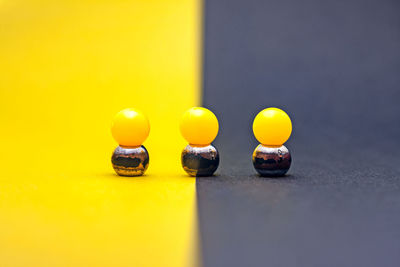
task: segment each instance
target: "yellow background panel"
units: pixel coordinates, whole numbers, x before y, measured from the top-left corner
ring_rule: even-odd
[[[0,266],[189,266],[194,264],[194,247],[196,239],[195,214],[195,180],[185,175],[180,165],[180,152],[186,144],[179,132],[179,119],[184,110],[200,103],[199,83],[200,71],[200,7],[199,0],[69,1],[36,1],[0,0],[0,167]],[[150,156],[150,166],[145,176],[136,178],[123,178],[115,175],[110,164],[111,153],[117,145],[110,135],[110,123],[115,113],[126,107],[134,107],[142,110],[148,115],[151,125],[150,135],[144,144],[148,149]]]

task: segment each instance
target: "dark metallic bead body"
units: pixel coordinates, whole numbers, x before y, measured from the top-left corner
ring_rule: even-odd
[[[183,168],[190,176],[212,176],[218,167],[219,163],[219,154],[217,150],[214,146],[210,145],[203,147],[195,147],[187,145],[185,149],[182,151],[181,160]]]
[[[289,150],[285,146],[275,147],[267,147],[260,144],[253,152],[253,164],[255,169],[261,176],[274,177],[284,176],[290,168],[291,162],[291,156]]]
[[[123,176],[138,176],[143,175],[148,167],[149,160],[149,156],[147,151],[145,147],[143,146],[136,148],[131,148],[118,146],[115,150],[112,156],[112,164],[115,171],[118,175]]]

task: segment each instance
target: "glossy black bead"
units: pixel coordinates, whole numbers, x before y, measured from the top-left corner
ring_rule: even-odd
[[[268,147],[260,145],[253,151],[253,163],[254,167],[258,173],[262,176],[271,177],[275,177],[284,176],[290,168],[292,159],[291,160],[291,155],[289,151],[285,146],[277,147]]]
[[[188,144],[183,151],[181,156],[181,160],[183,168],[190,176],[212,176],[217,169],[219,164],[219,154],[217,150],[214,146],[210,145],[205,147],[193,147]]]
[[[144,174],[148,167],[149,161],[149,156],[147,151],[145,147],[143,146],[136,148],[130,148],[118,146],[115,150],[112,156],[112,164],[115,171],[118,175],[123,176],[139,176]]]

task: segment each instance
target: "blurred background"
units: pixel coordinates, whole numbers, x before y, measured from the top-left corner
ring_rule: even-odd
[[[218,139],[226,147],[237,149],[232,143],[226,144],[224,140],[241,145],[240,149],[249,149],[247,140],[242,140],[242,135],[246,134],[252,136],[250,127],[255,114],[265,107],[277,106],[286,110],[293,119],[294,127],[293,139],[300,138],[309,142],[320,140],[324,142],[330,139],[349,138],[346,144],[350,146],[384,143],[389,139],[397,144],[400,131],[399,117],[400,81],[399,69],[400,59],[400,6],[398,1],[384,0],[316,1],[312,0],[298,1],[287,0],[279,1],[232,1],[219,0],[206,2],[205,14],[204,57],[204,104],[219,111],[223,127]]]

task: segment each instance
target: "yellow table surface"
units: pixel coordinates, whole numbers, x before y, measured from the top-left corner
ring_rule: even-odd
[[[200,0],[92,1],[36,1],[0,0],[0,167],[0,266],[192,266],[196,264],[197,244],[195,200],[195,178],[187,177],[180,165],[180,152],[186,144],[179,132],[179,120],[185,109],[200,104]],[[148,115],[151,125],[150,135],[144,144],[150,153],[150,167],[144,177],[126,178],[117,176],[110,165],[111,153],[117,145],[110,135],[110,123],[115,113],[126,107],[140,108]]]

